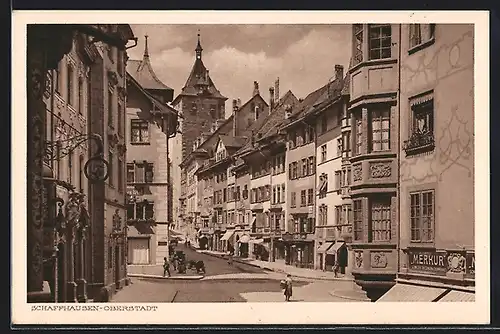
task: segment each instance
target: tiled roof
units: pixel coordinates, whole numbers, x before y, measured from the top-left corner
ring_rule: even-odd
[[[350,76],[348,73],[344,78],[344,84],[342,88],[341,94],[344,95],[350,95],[350,89],[349,91],[350,83]]]
[[[262,127],[258,132],[259,139],[262,139],[277,133],[279,126],[285,119],[287,105],[290,105],[292,108],[300,102],[295,95],[289,90],[280,100],[275,108],[269,116],[266,123]]]
[[[142,60],[128,60],[127,65],[127,70],[130,74],[144,89],[151,90],[171,90],[173,93],[173,89],[164,84],[156,75],[153,70],[149,58],[149,56],[145,55]]]
[[[196,59],[189,76],[181,92],[176,99],[180,96],[191,96],[198,95],[198,91],[196,88],[196,84],[200,82],[200,80],[205,83],[205,76],[207,76],[208,92],[213,98],[228,99],[222,95],[216,87],[210,76],[207,72],[207,70],[203,62],[200,58],[196,58]]]
[[[228,135],[220,135],[219,137],[222,142],[226,148],[238,148],[242,147],[247,139],[247,137],[236,137]]]
[[[280,115],[284,116],[284,106],[283,101],[297,99],[294,94],[290,90],[278,101],[278,108],[273,109],[273,110],[269,115],[258,120],[251,125],[248,130],[252,132],[254,136],[258,136],[260,133],[261,138],[267,134],[277,125],[281,122],[284,117],[280,117]],[[239,150],[238,149],[237,155],[253,149],[252,142],[252,138],[249,138],[246,142],[244,146]]]

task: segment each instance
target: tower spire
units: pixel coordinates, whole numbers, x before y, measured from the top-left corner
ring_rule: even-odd
[[[198,38],[197,42],[197,46],[195,50],[196,56],[197,59],[201,59],[203,49],[201,45],[200,36],[200,31],[198,28],[198,32],[197,37]]]
[[[149,57],[148,46],[148,37],[149,37],[146,33],[145,38],[145,42],[144,57],[145,58]]]

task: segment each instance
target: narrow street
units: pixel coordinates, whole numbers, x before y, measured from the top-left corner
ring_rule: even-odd
[[[279,302],[285,300],[279,285],[280,280],[284,278],[284,274],[271,272],[249,265],[234,262],[233,265],[229,265],[226,260],[198,252],[193,249],[185,249],[182,244],[177,249],[185,251],[188,260],[204,260],[207,272],[203,280],[173,280],[135,277],[131,279],[132,284],[124,288],[115,295],[111,301],[116,303],[125,302]],[[352,282],[345,281],[324,281],[308,279],[295,279],[292,302],[347,302],[347,300],[333,296],[328,292],[337,289],[347,289]]]

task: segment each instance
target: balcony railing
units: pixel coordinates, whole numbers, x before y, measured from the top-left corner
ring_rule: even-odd
[[[431,151],[435,148],[435,141],[434,136],[432,132],[424,132],[426,133],[418,132],[414,132],[408,140],[404,141],[403,149],[406,153],[406,156]]]

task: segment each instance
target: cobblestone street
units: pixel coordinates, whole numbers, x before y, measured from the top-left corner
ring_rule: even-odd
[[[132,278],[132,284],[118,292],[113,298],[111,302],[244,302],[279,302],[284,300],[283,293],[279,286],[279,281],[285,277],[285,273],[278,273],[241,263],[228,264],[226,260],[206,254],[199,253],[192,249],[179,248],[185,251],[188,259],[203,260],[207,267],[207,273],[202,280],[183,280],[144,278],[136,277]],[[353,282],[342,280],[329,281],[306,278],[296,278],[294,282],[294,287],[292,301],[297,302],[347,302],[348,300],[333,296],[330,292],[334,290],[342,290],[349,289]],[[160,274],[161,266],[153,266],[150,274]]]

